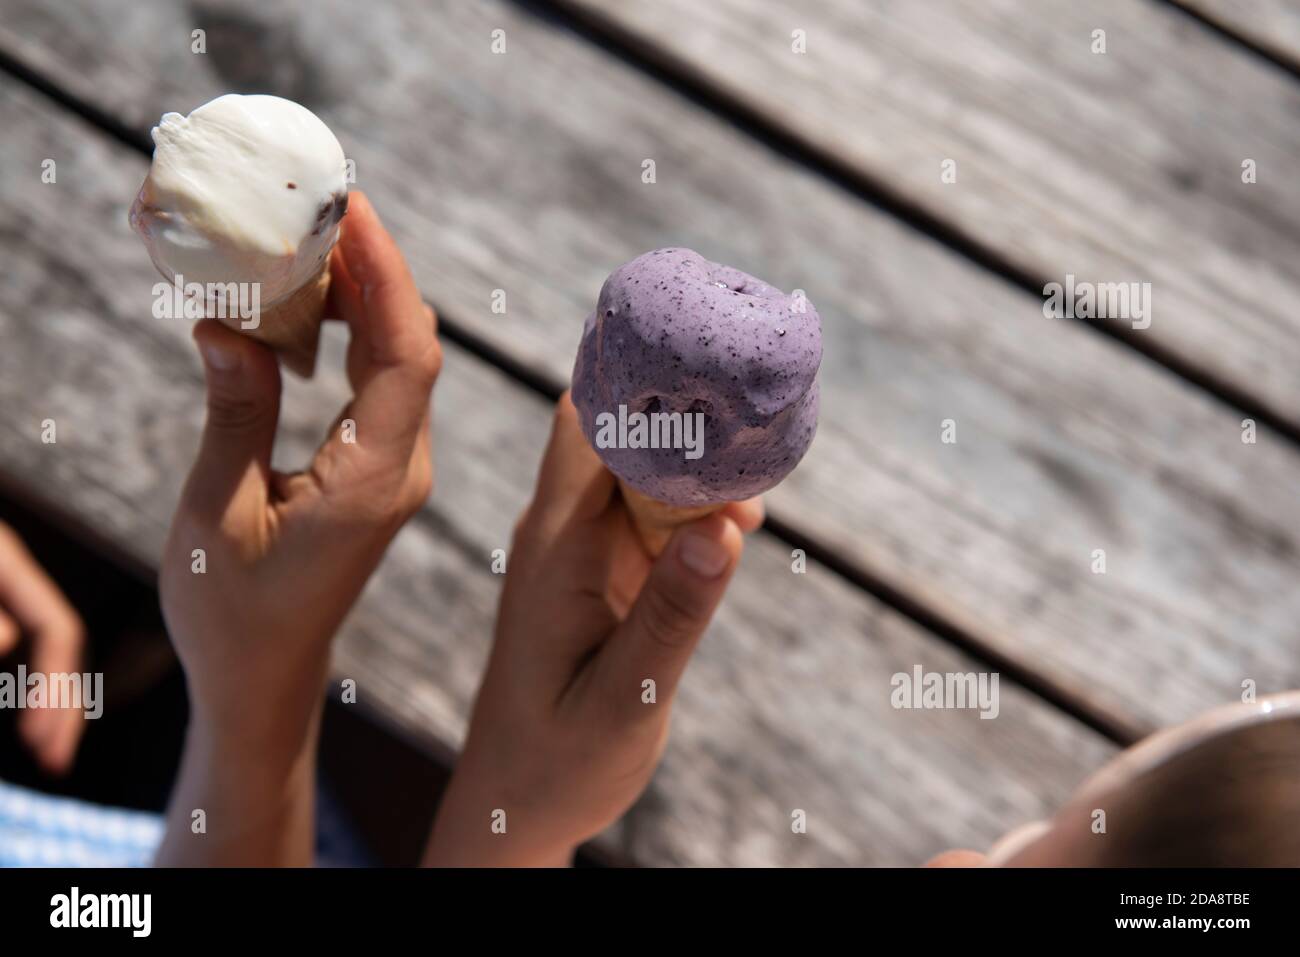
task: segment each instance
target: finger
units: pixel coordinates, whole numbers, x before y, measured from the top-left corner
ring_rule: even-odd
[[[20,639],[20,627],[15,619],[0,609],[0,657],[4,657],[13,651]]]
[[[761,496],[756,496],[751,499],[730,503],[723,509],[723,513],[734,521],[743,533],[752,533],[762,526],[765,516],[765,508]]]
[[[349,348],[348,369],[356,397],[350,409],[357,424],[357,444],[387,454],[390,459],[404,460],[411,448],[429,402],[431,390],[441,366],[441,352],[436,335],[436,316],[421,298],[403,256],[362,192],[352,193],[336,256],[344,264],[331,302],[349,326],[352,338]]]
[[[226,514],[232,501],[241,498],[253,506],[264,506],[271,455],[278,421],[281,385],[279,367],[270,349],[212,320],[201,320],[195,327],[194,337],[204,361],[207,396],[207,418],[199,452],[184,493],[184,507],[195,514],[216,518]]]
[[[36,716],[47,716],[49,723],[46,730],[39,732],[39,744],[28,740],[29,733],[26,727],[20,725],[20,733],[38,763],[47,774],[62,776],[71,770],[86,724],[83,712],[78,709],[39,709],[24,711],[24,722]]]
[[[70,767],[84,727],[84,709],[86,700],[78,701],[49,701],[49,707],[25,710],[19,725],[19,734],[42,766],[51,773],[61,774]],[[35,631],[32,636],[31,670],[48,676],[82,674],[85,646],[84,630],[79,620],[59,621]],[[54,687],[54,677],[48,677],[49,687]]]
[[[618,695],[626,695],[630,707],[642,707],[640,699],[642,684],[647,678],[656,682],[656,698],[663,703],[670,700],[688,661],[722,597],[736,567],[744,542],[738,526],[730,519],[717,513],[678,528],[654,565],[626,620],[619,626],[602,655],[608,655],[607,670],[609,685]]]
[[[364,320],[364,313],[360,290],[349,272],[341,247],[336,245],[330,255],[330,286],[326,301],[325,314],[331,317],[341,319],[351,327],[360,326]]]
[[[350,273],[341,245],[336,245],[331,254],[331,284],[326,307],[329,313],[341,319],[353,330],[364,330],[366,326],[366,306],[360,287]],[[375,363],[371,352],[369,340],[355,332],[351,337],[347,354],[346,369],[349,383],[354,393],[359,392],[361,387],[373,373]],[[436,327],[436,320],[430,307],[424,305],[431,325]]]
[[[0,524],[0,603],[5,609],[3,617],[16,625],[18,633],[25,632],[33,637],[47,632],[66,633],[78,631],[81,627],[79,616],[57,586],[48,576],[15,533],[6,526]]]
[[[402,253],[381,222],[375,210],[363,192],[355,191],[350,195],[349,212],[344,222],[338,246],[349,275],[359,290],[364,308],[360,327],[353,331],[366,340],[377,363],[385,365],[402,362],[433,338],[435,330],[411,321],[413,316],[422,314],[423,303]]]
[[[529,507],[531,518],[545,528],[558,529],[574,518],[585,520],[595,518],[605,510],[613,495],[617,480],[603,465],[583,433],[575,407],[567,391],[558,399],[553,419],[552,430],[540,469],[534,498]]]
[[[80,617],[21,541],[10,529],[0,524],[0,601],[7,611],[0,612],[0,635],[0,649],[7,640],[10,649],[23,631],[29,636],[32,646],[30,670],[48,675],[80,673],[84,651],[84,630]],[[58,774],[70,766],[84,723],[81,711],[39,708],[24,711],[19,723],[19,735],[45,769]]]
[[[37,629],[31,635],[32,647],[30,665],[31,670],[49,675],[69,674],[81,671],[85,647],[84,628],[79,618],[74,614],[73,618],[57,620]]]

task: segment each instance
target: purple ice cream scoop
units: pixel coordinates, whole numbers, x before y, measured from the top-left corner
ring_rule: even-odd
[[[822,355],[820,317],[803,295],[790,296],[739,270],[710,261],[686,248],[663,248],[642,255],[613,271],[602,287],[595,312],[587,318],[573,376],[572,394],[585,434],[607,467],[625,483],[660,503],[683,507],[715,505],[755,496],[777,485],[797,464],[810,446],[816,428],[819,396],[816,376]],[[703,413],[703,440],[690,458],[683,448],[628,447],[624,439],[633,432],[614,427],[619,420],[634,421],[633,413]]]

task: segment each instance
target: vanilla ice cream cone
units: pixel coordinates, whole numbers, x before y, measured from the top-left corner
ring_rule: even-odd
[[[131,210],[130,220],[161,274],[187,289],[197,286],[203,294],[202,313],[271,346],[290,370],[305,377],[312,376],[329,282],[329,258],[347,207],[347,161],[334,134],[307,108],[275,96],[230,94],[216,99],[185,115],[166,113],[152,132],[155,148],[150,171]],[[227,298],[238,290],[240,309],[232,309]]]
[[[661,554],[677,527],[714,513],[725,507],[726,503],[697,506],[679,506],[671,505],[645,495],[620,479],[619,488],[637,531],[648,552],[655,557]]]

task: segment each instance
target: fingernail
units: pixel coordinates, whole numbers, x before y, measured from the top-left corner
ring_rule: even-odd
[[[205,362],[212,369],[222,372],[228,372],[237,368],[240,362],[238,354],[234,351],[209,340],[200,342],[199,348]]]
[[[724,546],[714,540],[695,533],[686,533],[682,538],[679,545],[679,556],[682,563],[691,571],[705,578],[715,578],[724,571],[730,560],[730,554]]]

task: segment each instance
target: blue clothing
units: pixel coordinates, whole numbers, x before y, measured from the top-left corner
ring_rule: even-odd
[[[164,824],[160,814],[95,805],[78,799],[53,796],[0,781],[0,867],[149,867],[163,836]],[[327,789],[317,785],[316,866],[373,866],[374,860]]]
[[[0,781],[0,867],[129,867],[148,866],[164,834],[162,817],[156,814],[94,805],[76,799],[46,795]]]

